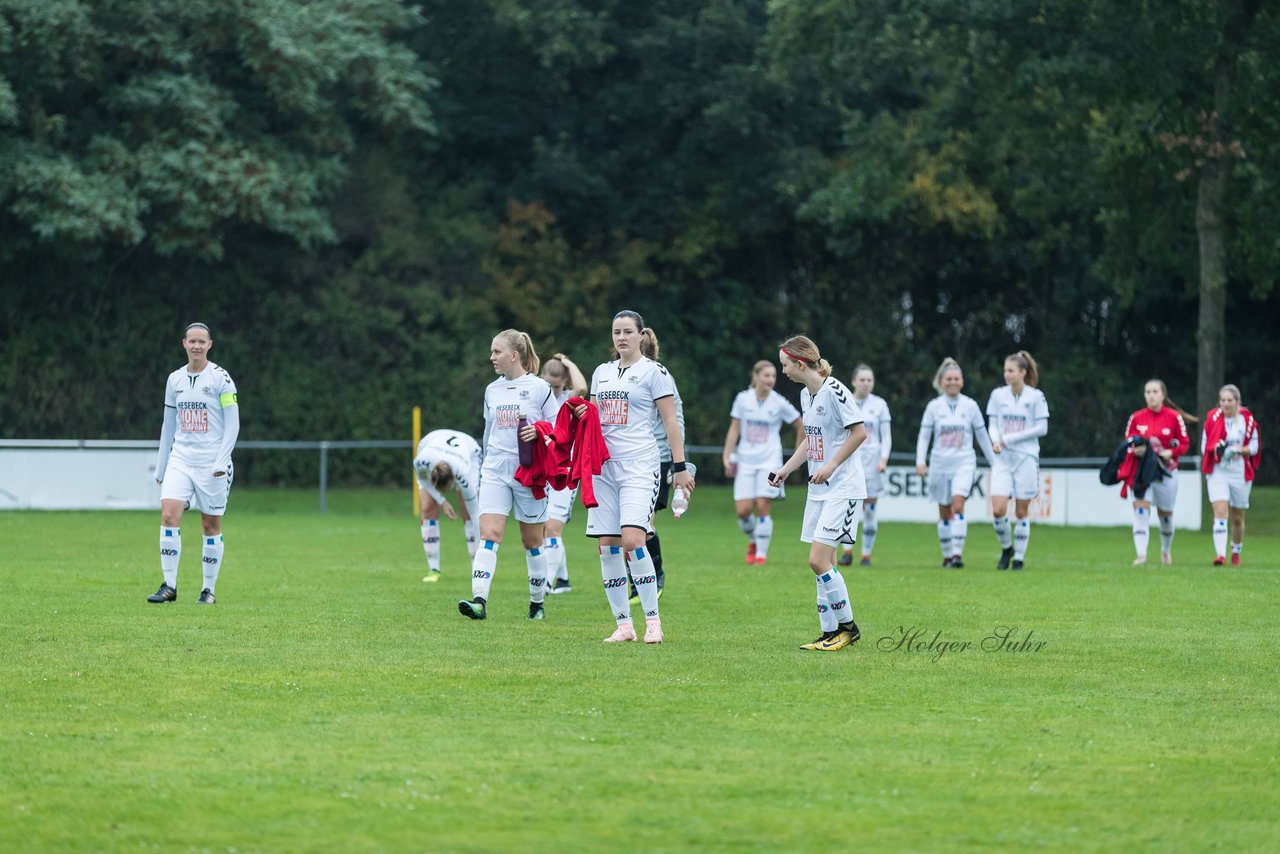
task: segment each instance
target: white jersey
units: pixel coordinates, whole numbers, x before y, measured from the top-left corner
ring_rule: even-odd
[[[761,401],[754,389],[749,388],[738,393],[732,404],[731,417],[738,420],[741,428],[736,450],[739,468],[752,469],[764,467],[776,468],[781,465],[782,449],[780,434],[782,425],[794,423],[801,416],[798,410],[774,389]]]
[[[838,380],[829,376],[823,382],[817,393],[811,396],[807,388],[801,390],[801,407],[807,447],[808,470],[810,477],[829,461],[835,458],[850,436],[849,429],[862,421],[854,408],[852,392]],[[859,454],[854,452],[833,474],[825,484],[809,484],[808,499],[822,501],[833,499],[849,500],[866,498],[865,477]]]
[[[882,398],[872,393],[862,400],[853,397],[854,409],[861,418],[867,431],[867,438],[859,448],[859,452],[864,469],[871,468],[873,472],[880,461],[888,459],[891,445],[890,432],[891,417],[887,402]]]
[[[619,361],[606,362],[598,366],[592,375],[590,390],[599,413],[602,433],[611,459],[623,460],[642,458],[659,450],[653,427],[654,419],[658,417],[656,401],[676,394],[674,381],[663,365],[642,357],[629,367],[621,367]]]
[[[1009,385],[993,389],[986,408],[992,439],[1003,442],[1006,450],[1038,459],[1040,450],[1038,436],[1020,439],[1018,435],[1036,427],[1039,420],[1049,418],[1049,412],[1045,395],[1038,389],[1031,386],[1024,386],[1022,393],[1016,397]]]
[[[520,418],[525,418],[528,422],[547,421],[554,423],[559,408],[549,384],[530,372],[512,380],[501,377],[490,384],[486,389],[484,399],[484,415],[485,421],[484,450],[486,455],[493,453],[514,455],[518,454],[518,431]]]
[[[447,463],[453,473],[457,487],[464,496],[474,500],[480,477],[481,448],[474,438],[459,431],[442,429],[429,432],[418,443],[414,463],[418,476],[419,486],[438,503],[444,503],[444,496],[431,485],[430,472],[440,462]]]
[[[193,374],[184,366],[172,372],[166,382],[164,405],[176,410],[177,429],[170,457],[194,468],[203,468],[230,461],[218,459],[225,433],[225,409],[239,404],[236,386],[228,373],[215,363],[209,362],[201,372]]]
[[[925,408],[917,444],[917,464],[923,464],[931,435],[933,438],[932,449],[929,453],[929,468],[938,474],[955,471],[963,467],[976,465],[976,455],[972,444],[977,433],[986,450],[989,440],[978,404],[971,398],[962,394],[953,399],[943,394],[931,401]]]

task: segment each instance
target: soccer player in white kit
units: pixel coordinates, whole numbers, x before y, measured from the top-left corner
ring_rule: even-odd
[[[645,643],[656,644],[665,640],[659,613],[655,568],[645,545],[661,479],[660,452],[652,431],[654,418],[661,418],[671,448],[673,485],[691,496],[695,484],[688,471],[683,442],[675,415],[674,382],[665,368],[642,355],[643,317],[627,309],[614,316],[610,333],[618,359],[598,365],[591,378],[591,395],[600,417],[601,430],[609,457],[592,482],[598,506],[588,510],[587,536],[598,539],[603,586],[617,626],[605,643],[637,641],[628,599],[627,563],[646,618]],[[578,410],[579,417],[586,411],[585,406]]]
[[[458,601],[459,613],[472,619],[486,619],[490,588],[508,515],[514,510],[526,555],[530,600],[528,620],[543,620],[547,572],[544,552],[544,526],[548,510],[548,498],[536,499],[530,487],[520,484],[514,476],[519,464],[519,442],[533,442],[537,436],[533,421],[554,421],[558,407],[549,384],[536,374],[540,363],[528,334],[508,328],[492,340],[490,362],[501,377],[487,387],[484,397],[485,428],[479,500],[480,543],[472,562],[472,598]]]
[[[877,532],[876,505],[884,490],[884,473],[887,467],[891,449],[891,415],[886,401],[873,393],[875,382],[874,372],[867,364],[859,364],[855,369],[852,377],[855,408],[863,421],[868,436],[858,450],[866,481],[867,497],[863,504],[860,566],[870,566]],[[851,565],[853,549],[851,545],[844,545],[839,565]]]
[[[645,546],[653,562],[657,588],[657,594],[660,600],[665,586],[665,574],[660,535],[657,530],[657,512],[667,508],[670,495],[672,460],[672,452],[666,437],[665,425],[661,418],[655,418],[652,423],[654,439],[658,442],[660,467],[659,489],[646,538]],[[659,361],[660,346],[653,327],[645,327],[641,334],[640,347],[642,355],[663,367]],[[672,386],[676,421],[683,441],[685,433],[683,402],[676,383],[672,376]],[[630,588],[629,602],[633,605],[641,604],[633,583]]]
[[[776,368],[770,360],[760,360],[754,364],[749,388],[738,393],[732,404],[730,424],[724,441],[723,460],[725,472],[733,477],[734,502],[739,526],[748,539],[745,561],[749,565],[766,563],[773,527],[771,511],[773,501],[779,497],[782,488],[769,484],[769,474],[779,468],[783,461],[780,435],[782,424],[793,425],[796,430],[796,445],[803,439],[802,424],[799,411],[776,390]]]
[[[1241,561],[1246,511],[1260,451],[1260,432],[1251,412],[1241,405],[1241,393],[1237,386],[1227,383],[1219,391],[1219,406],[1206,415],[1201,440],[1202,469],[1206,479],[1206,489],[1214,517],[1212,535],[1215,554],[1213,566],[1225,565],[1228,534],[1228,516],[1230,521],[1231,565],[1238,566]]]
[[[993,451],[980,408],[973,399],[960,393],[964,383],[963,374],[957,362],[948,356],[937,369],[933,383],[940,395],[926,406],[917,440],[917,473],[922,477],[928,472],[928,495],[939,507],[938,535],[943,557],[943,567],[962,568],[967,525],[964,513],[965,502],[972,489],[976,474],[976,458],[972,441],[977,440],[989,464],[993,464]],[[926,452],[930,453],[926,467]]]
[[[846,584],[836,565],[838,544],[856,542],[859,506],[866,496],[865,478],[857,451],[867,434],[852,402],[853,393],[831,375],[831,366],[822,358],[814,341],[800,334],[781,344],[779,356],[783,374],[802,385],[801,404],[804,437],[789,460],[769,476],[772,484],[780,486],[788,475],[807,461],[809,485],[800,541],[810,544],[809,565],[816,577],[817,607],[822,633],[819,638],[800,647],[807,650],[836,651],[860,640],[860,632],[853,615]]]
[[[478,501],[482,453],[479,444],[471,437],[456,430],[440,429],[427,433],[419,442],[413,464],[420,492],[420,529],[429,571],[423,582],[436,582],[440,576],[441,554],[439,518],[441,510],[449,520],[457,519],[457,515],[445,496],[445,492],[456,488],[460,496],[465,536],[469,555],[474,559],[478,545],[477,541]]]
[[[990,491],[993,515],[993,526],[1002,550],[997,563],[997,570],[1016,569],[1023,569],[1030,531],[1029,506],[1040,490],[1039,458],[1039,437],[1047,435],[1049,414],[1046,398],[1038,388],[1038,368],[1029,351],[1019,351],[1006,357],[1003,368],[1006,385],[993,390],[987,403],[988,431],[995,457],[992,470]],[[1014,498],[1016,523],[1011,532],[1007,512],[1010,497]]]
[[[173,602],[177,597],[177,574],[181,550],[181,522],[185,509],[193,504],[201,510],[203,587],[197,603],[213,605],[224,549],[221,522],[226,507],[233,474],[231,458],[240,427],[237,389],[228,372],[207,358],[213,343],[207,325],[193,322],[185,330],[183,344],[188,356],[188,364],[172,372],[166,381],[163,423],[154,479],[161,485],[161,507],[160,558],[163,580],[159,589],[147,599],[153,603]]]
[[[563,530],[570,520],[577,493],[576,487],[549,491],[549,504],[544,546],[547,566],[547,594],[558,594],[570,592],[571,588],[567,568],[567,549],[563,539]],[[562,353],[557,353],[543,365],[541,377],[551,386],[557,405],[557,413],[570,397],[586,398],[589,391],[587,381],[578,366]]]

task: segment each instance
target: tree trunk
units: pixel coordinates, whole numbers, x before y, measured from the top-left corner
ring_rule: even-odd
[[[1227,272],[1226,266],[1225,193],[1232,161],[1224,156],[1209,156],[1200,171],[1196,215],[1199,256],[1199,310],[1197,336],[1197,353],[1198,357],[1196,410],[1197,414],[1205,412],[1216,404],[1218,390],[1225,380],[1225,315]],[[1207,129],[1210,147],[1217,145],[1222,135],[1222,118],[1228,105],[1231,70],[1221,58],[1215,70],[1214,114]]]
[[[1214,85],[1213,107],[1203,129],[1206,146],[1199,175],[1196,219],[1199,253],[1199,312],[1197,334],[1197,415],[1217,405],[1218,390],[1225,381],[1225,317],[1227,274],[1226,230],[1224,221],[1226,210],[1226,189],[1235,156],[1228,121],[1231,88],[1240,52],[1264,0],[1226,0],[1231,9],[1224,26],[1223,41],[1214,65]]]

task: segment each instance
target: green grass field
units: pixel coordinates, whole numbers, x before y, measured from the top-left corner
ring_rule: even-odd
[[[487,622],[465,621],[455,608],[470,586],[459,524],[444,523],[445,579],[429,586],[407,493],[337,493],[321,517],[311,492],[243,491],[233,494],[218,606],[198,608],[198,518],[187,518],[178,603],[159,607],[143,601],[158,585],[158,513],[1,513],[0,850],[432,851],[443,850],[848,850],[1037,849],[1280,850],[1280,628],[1280,490],[1256,490],[1243,568],[1212,570],[1209,534],[1179,532],[1172,568],[1133,568],[1127,529],[1034,529],[1026,573],[994,572],[995,540],[987,526],[972,527],[965,571],[941,570],[932,526],[882,523],[874,568],[845,571],[865,639],[853,649],[827,654],[796,649],[818,633],[797,496],[780,505],[770,565],[746,568],[726,489],[703,488],[687,517],[660,521],[669,582],[662,604],[667,644],[603,645],[612,625],[582,512],[569,527],[572,593],[550,598],[546,623],[527,623],[525,570],[514,526],[502,551]],[[972,648],[909,652],[888,640],[913,629]],[[1001,625],[1043,647],[1016,651],[980,648]]]

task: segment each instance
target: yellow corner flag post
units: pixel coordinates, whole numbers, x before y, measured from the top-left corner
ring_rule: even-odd
[[[421,410],[420,406],[414,406],[412,412],[412,441],[413,453],[416,454],[416,449],[421,438]],[[415,517],[419,516],[421,512],[420,496],[416,476],[412,480],[413,513]]]

